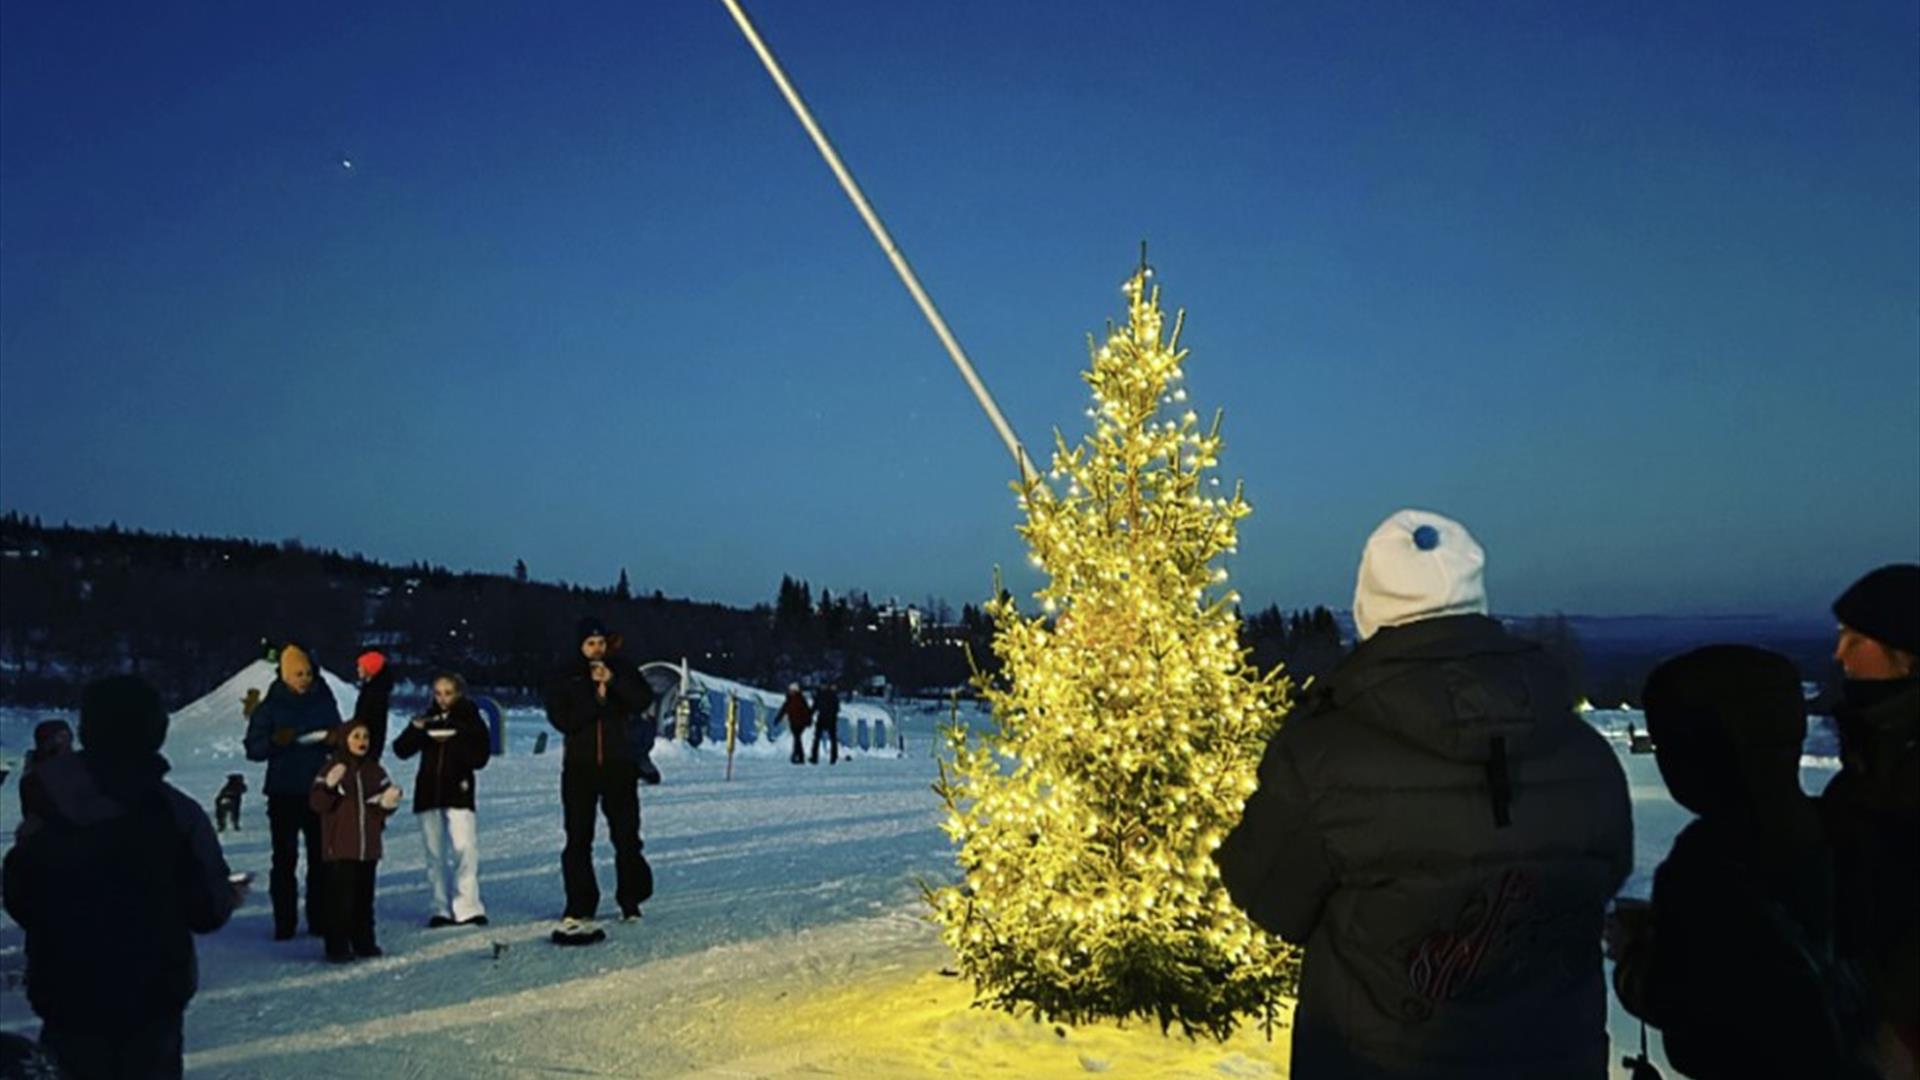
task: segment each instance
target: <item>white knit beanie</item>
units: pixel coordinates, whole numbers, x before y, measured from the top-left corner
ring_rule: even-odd
[[[1483,580],[1485,553],[1464,526],[1442,515],[1408,508],[1391,515],[1369,537],[1361,559],[1353,606],[1354,621],[1361,640],[1369,638],[1379,629],[1442,616],[1488,612]]]

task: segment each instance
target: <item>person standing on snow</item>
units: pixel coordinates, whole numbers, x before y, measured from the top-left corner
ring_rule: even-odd
[[[564,662],[548,683],[544,702],[550,724],[564,736],[562,795],[566,842],[561,861],[567,904],[555,941],[566,944],[582,943],[605,936],[594,925],[600,894],[592,859],[595,810],[604,812],[616,862],[616,897],[624,921],[636,921],[653,890],[652,872],[644,856],[640,832],[639,777],[631,730],[634,717],[648,708],[654,697],[651,687],[631,663],[610,653],[607,628],[598,619],[583,618],[577,627],[578,653]]]
[[[198,988],[194,936],[224,926],[240,899],[208,817],[194,800],[163,781],[169,766],[160,753],[170,719],[155,689],[134,675],[97,680],[83,690],[80,719],[82,750],[48,761],[38,769],[45,813],[22,822],[20,838],[4,859],[5,910],[25,932],[27,1000],[44,1023],[39,1040],[70,1077],[179,1077],[182,1073],[184,1011]]]
[[[1799,771],[1807,719],[1799,673],[1784,656],[1748,646],[1717,644],[1661,663],[1648,680],[1642,698],[1660,773],[1675,801],[1699,816],[1681,831],[1654,876],[1649,918],[1610,920],[1607,939],[1617,961],[1613,983],[1623,1006],[1663,1032],[1667,1059],[1683,1074],[1703,1080],[1777,1076],[1865,1078],[1866,1013],[1858,982],[1835,954],[1833,852],[1825,840],[1815,803],[1802,792]]]
[[[1353,608],[1361,643],[1273,737],[1258,768],[1258,786],[1215,858],[1230,897],[1258,926],[1306,948],[1291,1050],[1295,1080],[1371,1077],[1507,1080],[1519,1076],[1602,1079],[1608,1070],[1607,1006],[1600,943],[1605,905],[1632,868],[1632,826],[1627,781],[1613,751],[1577,714],[1566,676],[1537,645],[1514,638],[1485,613],[1484,552],[1462,525],[1438,514],[1406,509],[1388,518],[1366,541]]]
[[[812,719],[812,711],[798,682],[790,683],[785,700],[776,716],[776,720],[785,719],[789,725],[793,741],[792,752],[790,758],[791,763],[797,765],[804,764],[806,760],[803,750],[802,735]]]
[[[1874,570],[1847,589],[1832,606],[1840,627],[1834,655],[1845,675],[1840,702],[1833,712],[1840,743],[1841,769],[1820,796],[1821,811],[1838,857],[1840,950],[1861,967],[1879,1022],[1878,1055],[1890,1075],[1920,1075],[1920,564],[1893,564]]]
[[[294,938],[300,909],[295,874],[303,837],[306,849],[305,904],[308,933],[324,933],[322,852],[320,820],[309,804],[309,786],[328,757],[327,737],[342,723],[337,703],[306,650],[291,643],[278,650],[278,675],[249,720],[244,742],[247,759],[269,763],[263,789],[267,799],[272,849],[270,889],[274,915],[274,941]]]
[[[413,808],[422,830],[433,910],[427,925],[431,928],[459,925],[486,925],[488,921],[479,894],[475,772],[488,764],[491,738],[461,676],[445,672],[433,680],[433,704],[427,713],[413,719],[393,743],[393,752],[401,761],[420,754]]]
[[[352,718],[368,726],[372,746],[371,755],[378,760],[388,744],[387,739],[388,722],[394,675],[382,653],[370,649],[361,653],[356,659],[356,671],[359,691]]]
[[[372,755],[371,731],[365,722],[349,719],[331,736],[334,754],[310,784],[309,805],[320,820],[325,871],[325,958],[334,964],[384,955],[376,942],[373,910],[377,865],[383,853],[382,838],[386,820],[397,808],[403,794]]]
[[[831,683],[823,685],[816,693],[813,701],[814,723],[814,732],[810,754],[810,762],[817,765],[821,736],[826,734],[830,748],[829,765],[837,764],[838,750],[838,718],[840,703],[835,687]]]

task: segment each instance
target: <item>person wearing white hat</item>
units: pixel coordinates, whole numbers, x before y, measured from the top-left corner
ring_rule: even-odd
[[[1356,584],[1354,615],[1361,642],[1270,741],[1241,821],[1215,854],[1223,881],[1234,901],[1261,927],[1306,948],[1292,1038],[1293,1078],[1601,1078],[1607,1076],[1606,994],[1599,941],[1605,905],[1632,867],[1631,816],[1624,774],[1611,748],[1576,715],[1566,677],[1537,645],[1514,638],[1486,614],[1485,553],[1463,525],[1439,514],[1409,509],[1393,514],[1367,539]]]

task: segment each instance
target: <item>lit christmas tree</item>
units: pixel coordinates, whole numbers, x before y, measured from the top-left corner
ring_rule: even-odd
[[[1274,1004],[1296,986],[1297,953],[1251,924],[1226,895],[1211,857],[1254,789],[1259,758],[1288,705],[1290,685],[1276,673],[1260,677],[1239,644],[1237,601],[1215,559],[1235,550],[1237,521],[1250,512],[1237,486],[1231,498],[1218,494],[1219,417],[1203,432],[1181,388],[1180,316],[1165,341],[1158,292],[1144,262],[1126,285],[1130,321],[1099,346],[1090,341],[1093,432],[1071,451],[1057,432],[1051,477],[1024,491],[1022,533],[1049,581],[1036,595],[1045,613],[1029,618],[1003,593],[989,605],[1002,672],[980,684],[995,714],[993,730],[975,739],[957,725],[946,732],[953,759],[937,783],[966,882],[928,893],[945,938],[983,1003],[1066,1022],[1143,1016],[1224,1039],[1242,1017],[1272,1018]]]

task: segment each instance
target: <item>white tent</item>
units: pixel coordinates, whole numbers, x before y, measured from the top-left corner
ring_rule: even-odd
[[[277,668],[262,658],[248,665],[207,695],[172,714],[165,752],[171,755],[189,754],[194,756],[239,757],[244,753],[242,742],[247,726],[242,704],[250,690],[257,690],[262,699],[277,676]],[[322,667],[320,674],[337,702],[343,718],[351,716],[357,699],[357,688]]]
[[[727,699],[737,699],[741,741],[764,752],[783,754],[785,726],[773,719],[785,701],[785,692],[761,688],[706,673],[669,661],[656,661],[640,666],[658,696],[656,707],[661,718],[659,736],[663,741],[673,738],[673,716],[682,694],[695,700],[707,719],[707,738],[723,740]],[[839,717],[842,756],[849,756],[867,742],[872,753],[890,753],[887,744],[898,738],[893,715],[885,706],[867,701],[842,701]]]

